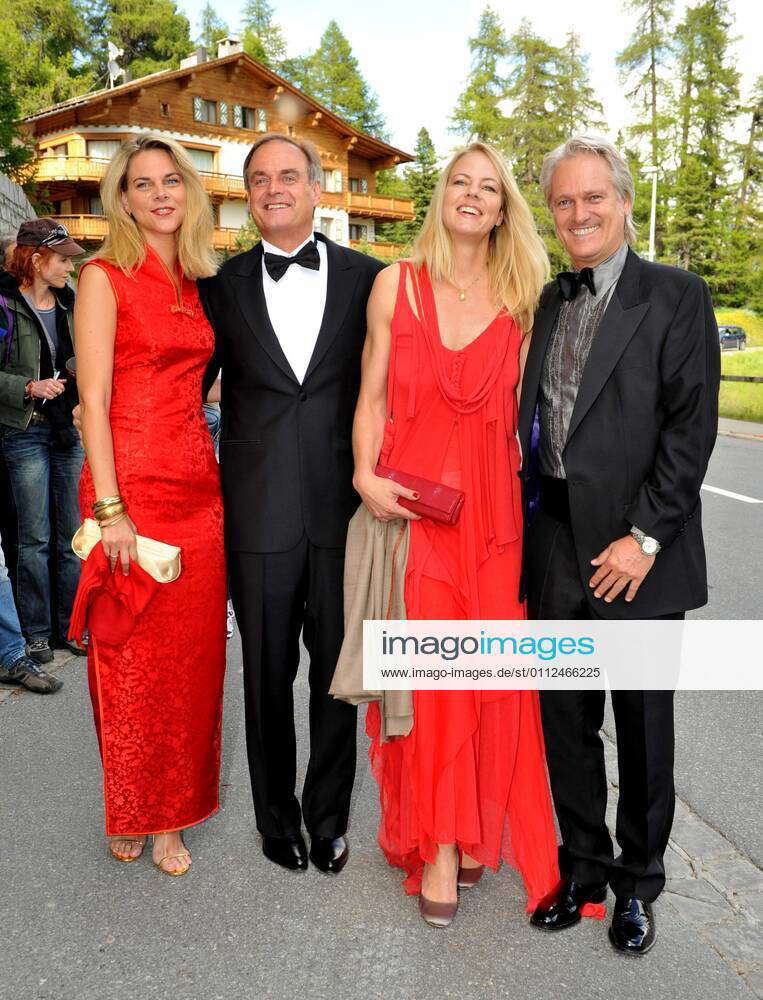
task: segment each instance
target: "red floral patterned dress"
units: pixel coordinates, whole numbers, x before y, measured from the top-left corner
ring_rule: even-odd
[[[521,559],[521,511],[516,397],[521,333],[509,314],[501,311],[482,333],[461,351],[448,350],[441,342],[433,290],[425,267],[418,274],[418,316],[413,312],[404,287],[411,265],[404,263],[393,318],[388,398],[394,399],[394,423],[388,421],[380,458],[383,464],[458,488],[466,492],[461,517],[456,525],[442,525],[428,519],[412,521],[405,585],[407,619],[524,619],[525,609],[518,596]],[[370,756],[381,799],[380,844],[390,864],[406,870],[405,888],[408,893],[420,892],[423,863],[435,861],[438,844],[454,844],[480,863],[496,868],[502,858],[518,869],[525,884],[528,912],[558,883],[557,852],[537,692],[533,691],[414,691],[414,722],[411,734],[381,743],[378,704],[370,703],[367,714]]]
[[[100,259],[88,263],[106,272],[118,304],[110,419],[118,485],[139,534],[181,546],[182,573],[176,582],[162,585],[142,616],[129,640],[120,648],[92,641],[88,659],[89,684],[103,765],[106,835],[142,834],[182,829],[201,821],[218,809],[221,715],[225,657],[226,584],[223,543],[223,517],[218,468],[201,406],[201,379],[213,349],[213,333],[201,308],[196,284],[179,273],[175,281],[161,259],[150,247],[144,263],[131,277]],[[90,516],[95,493],[87,462],[79,485],[82,517]]]

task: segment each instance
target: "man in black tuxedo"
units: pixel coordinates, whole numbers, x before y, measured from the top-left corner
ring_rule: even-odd
[[[321,871],[339,873],[348,859],[346,829],[355,769],[356,709],[327,695],[343,637],[343,564],[347,525],[359,502],[352,486],[351,428],[360,379],[360,363],[366,328],[366,302],[381,263],[313,233],[313,213],[320,196],[321,162],[311,143],[270,133],[253,145],[243,168],[251,213],[263,242],[225,263],[217,276],[202,283],[202,296],[216,335],[216,353],[205,377],[204,395],[222,366],[220,466],[225,513],[225,540],[231,593],[243,644],[247,747],[256,819],[266,857],[288,869],[305,870],[309,858],[301,830],[302,816],[311,838],[310,859]],[[292,689],[298,667],[300,631],[310,656],[310,756],[300,805],[295,795],[296,751]]]
[[[708,288],[702,279],[686,271],[643,261],[629,247],[635,236],[631,218],[634,187],[627,165],[608,141],[576,136],[545,157],[541,181],[559,236],[574,265],[543,290],[525,367],[519,419],[526,521],[523,583],[531,619],[679,619],[708,600],[699,492],[716,436],[719,365],[718,335]],[[608,882],[616,898],[609,938],[617,949],[638,955],[654,943],[655,927],[651,904],[665,885],[664,855],[673,818],[673,692],[612,691],[620,771],[617,838],[622,853],[615,859],[605,820],[607,788],[600,731],[604,710],[604,692],[543,691],[541,705],[551,785],[563,841],[560,851],[561,889],[539,905],[531,920],[539,929],[558,930],[578,922],[583,904],[604,901]]]

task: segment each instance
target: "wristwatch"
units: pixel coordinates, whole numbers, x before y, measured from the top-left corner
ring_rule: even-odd
[[[631,529],[630,533],[639,544],[643,554],[649,556],[654,556],[661,550],[661,546],[657,539],[646,535],[644,532],[634,525]]]

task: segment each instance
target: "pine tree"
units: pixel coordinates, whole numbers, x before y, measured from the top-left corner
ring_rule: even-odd
[[[120,63],[136,78],[164,69],[176,68],[180,62],[193,48],[188,19],[178,9],[174,0],[106,0],[103,21],[105,30],[101,38],[102,43],[98,53],[98,67],[101,74],[105,73],[107,41],[111,41],[125,51]]]
[[[201,13],[200,18],[198,43],[209,51],[215,58],[217,42],[228,35],[229,31],[228,25],[218,16],[215,9],[208,0]]]
[[[336,21],[331,20],[323,33],[318,50],[309,56],[294,60],[287,60],[282,66],[282,70],[293,83],[355,127],[379,138],[387,138],[386,123],[380,110],[377,97],[361,73],[357,59],[353,54],[349,40],[344,35]]]
[[[451,130],[461,135],[468,141],[478,140],[496,143],[506,136],[506,119],[499,106],[505,95],[505,80],[501,72],[509,49],[502,23],[498,15],[488,6],[482,11],[476,35],[467,42],[472,55],[471,68],[464,90],[460,96],[451,117]]]
[[[31,165],[34,159],[34,145],[20,128],[18,122],[20,117],[18,103],[11,84],[11,77],[6,60],[0,57],[0,173],[5,175],[17,183],[22,184],[29,180]]]
[[[630,82],[631,88],[626,95],[630,101],[636,102],[643,117],[629,129],[631,136],[638,139],[648,137],[651,163],[657,165],[663,163],[670,119],[664,104],[671,92],[665,78],[667,59],[671,52],[670,29],[674,0],[626,0],[625,7],[638,15],[634,32],[628,45],[617,57],[617,64],[620,68],[623,82]]]
[[[582,132],[599,132],[606,129],[602,104],[596,97],[591,85],[587,54],[581,51],[579,36],[571,29],[567,35],[566,42],[557,55],[555,110],[561,124],[565,137]]]
[[[429,133],[423,126],[418,133],[415,148],[415,161],[413,165],[406,168],[405,174],[411,197],[414,203],[415,220],[409,224],[409,238],[413,238],[420,229],[432,198],[440,173],[438,168],[436,151]]]
[[[680,133],[679,159],[672,196],[672,210],[665,244],[680,264],[705,276],[714,292],[720,292],[722,285],[728,294],[731,277],[723,259],[734,229],[736,202],[728,182],[730,144],[727,138],[739,103],[738,72],[730,60],[730,16],[726,0],[708,0],[689,10],[677,33],[681,74],[678,113]]]
[[[281,28],[273,22],[273,7],[265,0],[247,0],[242,13],[242,43],[244,51],[260,62],[275,70],[286,57],[286,45]]]

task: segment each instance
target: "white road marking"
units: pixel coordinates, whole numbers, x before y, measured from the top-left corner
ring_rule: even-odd
[[[763,500],[754,498],[705,484],[703,484],[701,488],[703,490],[751,504],[758,504],[763,503]]]

